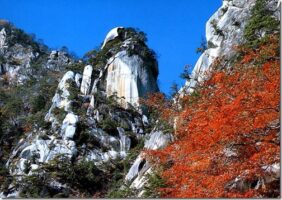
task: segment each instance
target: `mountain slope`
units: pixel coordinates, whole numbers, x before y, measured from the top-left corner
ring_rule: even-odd
[[[88,52],[83,61],[73,61],[65,65],[67,71],[60,80],[48,111],[40,110],[46,114],[44,118],[40,115],[41,124],[35,124],[31,122],[29,128],[24,129],[16,145],[12,147],[6,166],[9,176],[2,186],[2,195],[9,197],[15,196],[28,197],[80,197],[97,195],[102,196],[106,195],[108,190],[114,192],[110,187],[112,182],[121,182],[125,171],[135,155],[129,159],[127,155],[137,152],[143,147],[143,141],[148,139],[154,132],[147,118],[139,107],[138,99],[159,90],[156,81],[158,74],[158,68],[154,53],[147,47],[145,34],[130,28],[118,28],[111,32],[117,31],[114,36],[107,36],[101,49]],[[47,60],[47,66],[43,61],[41,70],[59,70],[60,64]],[[48,59],[56,59],[60,56],[60,52],[52,51]],[[20,66],[25,69],[30,67]],[[30,74],[35,76],[35,72]]]
[[[256,0],[258,1],[224,1],[222,6],[211,18],[207,23],[207,41],[219,42],[217,46],[207,49],[199,59],[186,85],[175,98],[178,109],[174,110],[167,107],[155,107],[163,102],[154,97],[148,100],[150,105],[164,115],[163,120],[167,119],[167,112],[174,118],[175,134],[175,141],[162,150],[147,151],[147,159],[153,167],[153,173],[151,170],[144,192],[150,195],[158,195],[162,197],[195,198],[239,198],[250,197],[254,198],[279,197],[280,193],[280,110],[280,75],[279,42],[279,10],[275,1]],[[248,19],[240,29],[233,29],[233,17],[240,25],[242,20]],[[218,27],[209,23],[215,19],[218,20]],[[241,9],[233,6],[242,3]],[[236,15],[229,14],[236,9]],[[226,27],[230,32],[224,32]],[[241,18],[241,14],[248,14]],[[213,50],[218,53],[212,55]],[[226,11],[222,14],[223,7]],[[211,29],[214,35],[210,34]],[[239,35],[239,40],[235,39]]]
[[[222,6],[208,21],[206,26],[207,48],[201,48],[202,53],[191,74],[185,74],[187,81],[184,87],[170,100],[160,93],[156,80],[159,73],[158,64],[154,51],[148,48],[146,34],[133,28],[117,27],[108,32],[100,49],[89,50],[80,61],[63,50],[51,50],[32,36],[25,33],[4,20],[0,20],[0,134],[1,150],[0,171],[1,197],[51,198],[60,197],[80,198],[85,197],[265,197],[279,197],[280,164],[279,117],[279,83],[280,79],[279,58],[279,31],[280,13],[277,0],[224,0]]]

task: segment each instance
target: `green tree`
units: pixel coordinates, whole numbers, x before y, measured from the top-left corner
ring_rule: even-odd
[[[180,78],[184,79],[185,80],[190,80],[191,78],[191,72],[190,72],[192,68],[192,66],[190,65],[185,65],[184,67],[184,71],[180,74]]]
[[[201,46],[197,48],[196,51],[197,55],[199,53],[204,53],[204,52],[207,48],[207,44],[206,40],[202,37],[200,45]]]
[[[245,28],[244,32],[244,36],[247,41],[247,43],[251,46],[256,47],[259,43],[260,39],[265,35],[272,33],[275,31],[279,31],[279,22],[273,15],[273,11],[269,10],[267,7],[267,0],[257,0],[256,3],[252,9],[251,13],[251,17],[248,22]]]

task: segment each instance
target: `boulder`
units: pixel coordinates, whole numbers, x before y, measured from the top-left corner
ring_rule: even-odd
[[[105,46],[105,44],[111,40],[112,40],[119,36],[119,32],[118,34],[119,29],[121,29],[124,27],[117,27],[115,28],[114,28],[108,32],[109,33],[105,36],[107,37],[105,38],[102,46],[101,49]]]
[[[65,118],[62,125],[62,134],[64,139],[73,139],[73,138],[75,134],[76,129],[76,125],[78,121],[78,116],[72,113],[68,113]]]

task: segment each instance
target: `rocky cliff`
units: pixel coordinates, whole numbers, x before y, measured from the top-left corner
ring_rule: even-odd
[[[64,67],[72,63],[74,59],[66,53],[68,52],[54,50],[50,51],[47,46],[40,42],[35,40],[35,36],[26,34],[20,29],[18,29],[3,19],[0,23],[0,73],[2,79],[4,78],[10,83],[21,84],[28,80],[33,76],[36,78],[39,78],[35,76],[41,76],[48,71],[60,71],[64,69]]]
[[[82,59],[78,60],[65,51],[59,50],[51,50],[31,36],[5,21],[0,21],[0,134],[1,138],[0,165],[1,197],[120,197],[159,197],[158,188],[165,186],[156,172],[156,167],[145,153],[164,148],[172,142],[177,141],[169,148],[175,152],[168,156],[163,170],[176,166],[180,166],[185,158],[178,158],[178,153],[191,148],[177,140],[180,135],[173,136],[172,132],[176,132],[180,122],[184,124],[193,116],[174,104],[164,105],[175,110],[186,118],[178,122],[179,117],[173,118],[174,124],[159,117],[141,104],[139,100],[159,91],[156,80],[159,72],[155,53],[146,44],[147,39],[144,32],[131,28],[117,27],[109,31],[99,49],[89,51]],[[222,6],[211,16],[206,25],[207,48],[199,58],[184,87],[179,92],[181,101],[191,94],[193,100],[199,98],[198,93],[193,94],[199,83],[209,79],[210,72],[215,66],[222,69],[231,68],[231,64],[241,59],[234,47],[243,44],[256,51],[256,39],[278,31],[269,27],[257,27],[254,8],[260,0],[224,0]],[[243,181],[244,174],[228,182],[226,188],[231,190],[242,187],[251,188],[263,188],[262,179],[255,179],[255,183]],[[276,0],[268,0],[266,6],[267,14],[271,13],[266,19],[276,26],[280,16]],[[281,167],[277,162],[272,165],[262,165],[268,174],[267,183],[271,183],[279,178],[278,172]],[[240,153],[241,149],[234,150],[232,145],[218,152],[229,162]],[[280,125],[277,120],[265,127],[269,131],[277,136],[277,129]],[[201,134],[207,129],[194,130],[200,138],[199,143],[205,142],[211,134],[205,136]],[[191,164],[193,169],[201,169],[207,162],[201,163],[202,159]],[[255,36],[251,43],[247,44],[248,28]],[[188,191],[187,185],[180,185],[179,194]],[[218,172],[209,170],[208,175],[216,176]],[[256,150],[261,149],[261,143],[256,141]],[[210,166],[220,165],[216,159]],[[178,184],[188,180],[186,176]],[[198,123],[197,128],[207,125]],[[207,114],[201,115],[203,121]],[[277,144],[277,138],[271,142]],[[186,140],[194,141],[193,137]],[[163,105],[157,105],[159,110]],[[200,105],[194,105],[195,110]],[[172,185],[179,180],[174,180]],[[245,116],[245,112],[239,117]],[[192,148],[198,145],[193,144]]]
[[[256,4],[257,0],[223,0],[222,6],[210,17],[206,24],[206,34],[207,48],[201,55],[196,63],[190,76],[190,79],[186,82],[184,87],[180,91],[180,93],[185,92],[191,93],[194,89],[197,84],[197,82],[201,82],[207,78],[208,71],[212,69],[212,65],[216,60],[220,60],[226,63],[226,68],[235,55],[235,46],[245,42],[244,33],[245,28],[249,20],[252,15],[251,11],[253,6]],[[280,20],[280,12],[278,2],[280,2],[276,0],[267,1],[267,8],[272,11],[274,17]],[[265,33],[261,33],[262,36]]]
[[[206,48],[201,55],[195,65],[185,84],[179,91],[178,95],[175,96],[175,102],[181,102],[184,96],[192,94],[199,85],[210,78],[210,74],[214,70],[214,66],[220,65],[220,69],[230,68],[238,58],[238,53],[236,47],[247,43],[246,31],[250,31],[251,35],[255,35],[255,39],[259,39],[268,34],[278,33],[279,32],[277,28],[278,24],[277,21],[280,21],[280,11],[279,2],[275,0],[266,1],[265,7],[262,7],[264,1],[248,0],[239,1],[235,0],[224,0],[221,7],[210,17],[206,24]],[[152,187],[148,182],[150,175],[154,176],[154,170],[149,162],[145,160],[141,153],[134,163],[126,177],[126,179],[129,183],[130,187],[135,190],[139,197],[144,197],[146,188]],[[264,14],[269,16],[271,22],[266,22],[261,22],[261,15],[256,23],[261,25],[253,25],[253,21],[257,18],[262,9],[266,13]],[[177,127],[178,117],[175,117],[174,129]],[[164,148],[160,142],[159,145],[156,145],[156,149]],[[172,139],[165,139],[166,142],[173,141]],[[145,148],[150,149],[155,149],[149,147],[145,145]],[[159,142],[163,136],[158,136]],[[272,23],[270,27],[267,23]],[[253,49],[258,48],[253,45]],[[277,171],[273,173],[275,177]],[[277,163],[272,164],[277,166]],[[265,26],[267,28],[261,28]]]
[[[65,170],[61,168],[53,169],[53,175],[48,171],[54,161],[58,164],[64,160],[64,163],[70,162],[81,167],[88,164],[95,168],[95,174],[91,170],[87,176],[99,176],[105,183],[97,182],[93,178],[85,180],[93,184],[97,184],[97,188],[88,188],[78,186],[79,195],[93,195],[100,190],[102,196],[106,194],[111,181],[120,181],[123,177],[114,177],[112,173],[121,173],[119,168],[125,166],[119,166],[121,162],[126,162],[129,166],[128,154],[139,151],[145,139],[145,146],[151,147],[168,141],[169,137],[151,128],[150,121],[139,107],[139,99],[159,90],[156,81],[158,73],[158,67],[153,51],[147,47],[145,34],[130,28],[119,27],[111,30],[105,39],[101,49],[89,52],[86,59],[82,61],[75,61],[59,51],[51,51],[48,56],[46,52],[37,53],[28,45],[22,50],[9,48],[8,54],[5,45],[6,34],[2,34],[2,47],[3,57],[9,61],[7,54],[14,55],[19,54],[28,60],[24,63],[20,62],[17,66],[2,64],[2,74],[9,75],[15,74],[15,84],[24,84],[23,79],[29,80],[30,76],[36,75],[34,71],[29,71],[31,61],[42,54],[47,58],[44,62],[40,63],[41,69],[55,71],[65,68],[69,70],[61,78],[48,110],[41,125],[33,125],[21,135],[18,142],[13,148],[5,165],[11,178],[7,179],[2,193],[2,197],[33,197],[37,195],[43,197],[60,195],[65,197],[78,195],[74,192],[73,183],[61,179],[60,175],[52,176],[59,171]],[[48,177],[46,181],[37,187],[28,184],[31,179],[37,179],[44,176]],[[15,69],[20,69],[26,72],[31,72],[29,76],[25,77]],[[7,28],[3,27],[1,33],[5,33]],[[34,190],[40,190],[39,194],[34,194]],[[33,52],[26,54],[22,52]],[[38,45],[35,41],[33,45]]]

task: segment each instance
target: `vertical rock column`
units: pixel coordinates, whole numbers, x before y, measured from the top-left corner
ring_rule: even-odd
[[[84,68],[82,80],[81,87],[80,89],[83,94],[85,95],[89,94],[90,90],[91,83],[91,79],[93,68],[91,65],[88,65]]]

